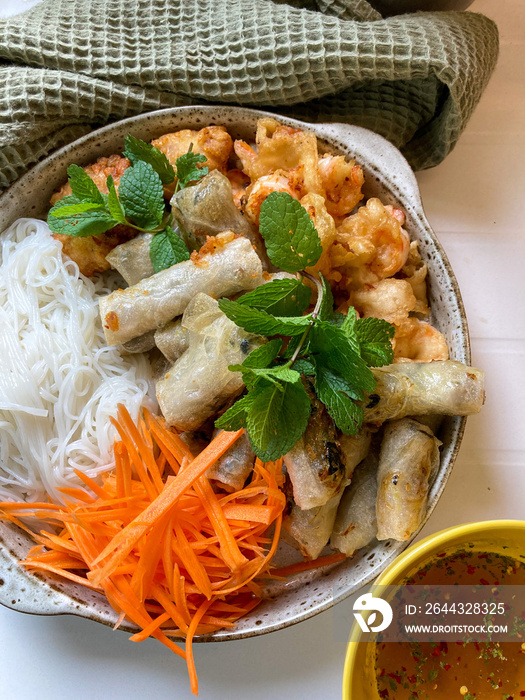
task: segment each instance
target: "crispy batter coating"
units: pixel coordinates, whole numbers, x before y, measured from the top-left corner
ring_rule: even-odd
[[[130,227],[119,225],[109,231],[100,235],[87,237],[77,237],[61,234],[53,234],[54,238],[62,242],[62,252],[76,262],[81,273],[88,277],[110,269],[110,265],[105,258],[116,246],[133,238],[138,232]]]
[[[366,284],[374,284],[380,280],[392,276],[401,270],[407,259],[410,246],[409,237],[401,226],[402,212],[384,205],[376,198],[372,198],[354,214],[345,218],[337,230],[337,236],[331,251],[332,265],[345,278],[348,290],[354,290]]]
[[[300,199],[303,193],[302,184],[302,168],[297,168],[289,171],[277,170],[270,174],[261,177],[248,187],[245,194],[245,200],[244,211],[246,215],[254,224],[258,225],[261,205],[271,192],[286,192],[295,199]]]
[[[280,124],[270,117],[258,120],[256,138],[257,151],[244,141],[235,141],[234,148],[236,154],[242,162],[243,169],[253,182],[278,170],[290,171],[302,166],[304,183],[304,193],[324,194],[318,170],[318,160],[317,137],[312,133]]]
[[[415,318],[409,317],[396,330],[393,343],[395,362],[405,362],[409,361],[420,362],[430,362],[438,360],[447,360],[450,356],[444,336],[430,324]]]
[[[348,215],[363,197],[361,189],[364,183],[364,177],[362,169],[354,160],[347,161],[344,156],[336,156],[325,154],[319,161],[318,168],[321,180],[321,184],[326,194],[326,206],[328,213],[335,217],[342,217]]]
[[[207,166],[210,170],[217,169],[225,173],[227,167],[227,163],[233,147],[232,138],[223,126],[209,126],[198,131],[186,129],[164,135],[152,141],[152,145],[161,150],[167,157],[172,166],[176,165],[176,160],[187,152],[193,143],[193,153],[200,153],[208,159],[199,166],[201,167]],[[172,196],[175,184],[165,187],[165,196]]]
[[[375,317],[383,319],[397,326],[403,323],[408,317],[410,312],[414,310],[417,302],[410,284],[407,280],[389,278],[380,281],[373,285],[367,285],[353,292],[350,297],[350,301],[362,317]]]
[[[426,281],[428,269],[426,263],[423,262],[420,255],[417,241],[412,241],[410,245],[410,250],[407,260],[400,273],[401,277],[409,282],[411,286],[417,302],[414,311],[427,316],[430,313],[427,296],[427,285]]]
[[[121,224],[106,233],[90,237],[76,237],[60,234],[54,234],[54,238],[62,242],[63,246],[63,253],[76,262],[81,273],[88,277],[111,268],[105,256],[118,245],[134,237],[139,232]],[[125,157],[115,154],[108,157],[102,157],[84,168],[101,192],[107,194],[108,190],[106,182],[109,175],[112,176],[117,190],[122,174],[130,165],[130,161]],[[65,196],[72,194],[70,184],[66,183],[51,197],[51,204],[53,205]]]
[[[130,165],[130,161],[123,156],[114,154],[108,157],[102,157],[93,163],[83,168],[95,183],[100,192],[107,194],[108,190],[106,182],[110,174],[113,178],[117,192],[121,176]],[[53,205],[65,196],[72,194],[71,188],[67,182],[51,197],[51,205]]]

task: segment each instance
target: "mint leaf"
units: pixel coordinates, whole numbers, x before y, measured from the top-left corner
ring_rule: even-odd
[[[251,352],[242,363],[242,368],[265,368],[270,366],[273,361],[278,355],[282,346],[282,339],[274,339]]]
[[[243,374],[243,381],[249,389],[255,387],[259,378],[262,378],[275,384],[283,390],[285,389],[279,382],[296,382],[300,380],[300,374],[293,369],[283,366],[277,366],[265,368],[256,368],[246,367],[243,365],[238,364],[236,365],[231,365],[227,368],[232,372],[241,371]]]
[[[357,314],[354,307],[349,307],[347,314],[344,319],[340,327],[347,337],[351,338],[355,338],[355,327],[357,320]]]
[[[258,287],[252,291],[245,294],[237,300],[238,302],[251,308],[260,309],[277,316],[300,316],[309,307],[312,291],[299,280],[287,279],[275,280]]]
[[[177,187],[178,189],[186,187],[190,183],[198,180],[208,174],[209,170],[208,166],[198,167],[199,162],[200,163],[206,162],[206,156],[192,152],[192,143],[188,152],[177,159],[176,164]]]
[[[289,451],[305,431],[310,413],[310,400],[301,382],[291,383],[285,383],[284,388],[262,381],[252,393],[253,398],[247,410],[246,426],[252,447],[257,456],[263,461],[275,460]]]
[[[307,212],[301,204],[287,193],[283,192],[271,192],[261,205],[260,214],[260,232],[265,241],[268,255],[274,265],[288,272],[297,272],[315,264],[319,259],[322,253],[322,248],[319,236],[312,221]]]
[[[395,332],[395,326],[382,319],[370,317],[357,320],[355,327],[355,332],[360,345],[361,355],[363,359],[369,366],[376,367],[392,363],[394,356],[393,348],[391,342]]]
[[[92,202],[76,202],[78,203],[66,204],[60,207],[55,206],[50,210],[49,214],[56,218],[68,218],[76,214],[82,214],[86,212],[102,210],[104,209],[104,205],[99,204]]]
[[[267,336],[278,335],[294,336],[302,334],[311,321],[311,316],[287,317],[275,317],[262,310],[251,308],[238,302],[232,301],[226,298],[219,299],[219,307],[228,318],[246,331]]]
[[[334,311],[333,311],[329,319],[328,320],[331,324],[337,326],[337,327],[341,327],[346,317],[346,315],[340,312]]]
[[[347,315],[340,328],[354,348],[361,356],[368,366],[376,367],[392,363],[394,355],[391,342],[395,332],[395,327],[382,319],[371,317],[358,320],[355,308],[350,307]]]
[[[85,171],[84,169],[77,165],[73,164],[68,167],[67,172],[69,177],[68,182],[72,190],[73,195],[79,199],[77,200],[88,201],[103,205],[104,201],[102,195],[94,182]]]
[[[190,259],[190,254],[186,246],[182,240],[172,228],[168,225],[164,231],[155,235],[151,241],[150,246],[150,257],[155,273],[168,268],[175,264]]]
[[[293,364],[293,368],[298,372],[306,376],[310,376],[315,375],[315,368],[314,364],[306,359],[300,359],[296,360]]]
[[[148,230],[154,229],[161,223],[164,212],[163,188],[161,180],[150,164],[142,161],[137,161],[134,165],[126,170],[121,177],[119,187],[119,198],[126,215],[134,224],[143,229]]]
[[[126,223],[126,218],[123,210],[118,198],[112,175],[109,175],[107,179],[108,192],[107,207],[110,214],[115,220],[121,223]]]
[[[318,398],[323,402],[338,428],[346,435],[354,435],[359,431],[364,419],[364,411],[362,406],[355,402],[356,395],[351,386],[343,378],[320,362],[316,366],[316,375],[315,388]]]
[[[215,427],[230,431],[235,431],[240,429],[246,427],[246,413],[254,398],[252,394],[248,394],[239,399],[224,413],[215,422]]]
[[[361,354],[360,344],[356,334],[357,313],[353,307],[349,307],[347,314],[340,326],[341,330],[347,338],[356,353]]]
[[[129,134],[125,140],[125,148],[123,153],[131,162],[134,166],[139,161],[148,162],[159,176],[161,181],[164,185],[172,183],[175,178],[175,171],[165,154],[159,149],[148,143]]]
[[[81,212],[67,216],[66,219],[56,215],[63,209],[79,205],[78,199],[74,195],[70,195],[63,198],[56,203],[48,213],[47,223],[50,229],[53,233],[69,235],[77,237],[86,237],[100,234],[116,226],[118,222],[113,219],[106,211],[97,209]]]
[[[313,326],[309,336],[309,350],[317,364],[320,360],[324,366],[339,375],[351,385],[360,399],[364,399],[364,392],[370,393],[376,387],[376,382],[371,371],[340,328],[332,325],[325,321],[319,321]]]

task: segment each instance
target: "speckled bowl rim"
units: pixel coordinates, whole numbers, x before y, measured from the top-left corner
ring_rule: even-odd
[[[407,161],[395,147],[379,135],[362,128],[343,124],[312,124],[264,111],[228,106],[193,106],[159,110],[112,123],[93,131],[58,150],[34,166],[0,196],[0,230],[4,230],[10,223],[21,215],[38,216],[39,206],[21,207],[19,203],[25,190],[44,180],[43,189],[52,191],[60,181],[65,182],[67,165],[74,161],[81,165],[102,155],[109,155],[110,150],[100,151],[101,144],[120,131],[133,133],[142,138],[182,128],[199,128],[212,123],[225,125],[229,130],[236,131],[229,124],[244,122],[241,131],[254,131],[254,122],[261,117],[273,117],[282,123],[314,132],[326,149],[352,154],[363,167],[368,181],[372,178],[374,192],[384,200],[399,204],[407,213],[407,226],[412,237],[423,238],[446,282],[436,283],[441,301],[454,316],[455,358],[470,365],[470,343],[466,316],[458,284],[445,252],[425,217],[416,179]],[[427,512],[420,527],[407,542],[368,546],[353,558],[314,574],[301,574],[293,580],[290,591],[285,591],[273,600],[264,603],[233,629],[196,637],[198,642],[235,640],[269,633],[303,621],[330,608],[376,578],[415,537],[427,521],[444,489],[458,453],[466,422],[466,418],[454,417],[448,420],[440,469],[430,491]],[[21,612],[44,615],[74,614],[112,627],[117,619],[115,611],[95,609],[89,602],[88,591],[75,584],[62,583],[52,577],[27,572],[15,565],[30,540],[13,526],[0,524],[0,603]],[[272,605],[286,608],[275,620],[271,621],[271,610],[264,614],[261,609]],[[297,603],[293,614],[287,615],[287,602],[290,595],[307,600]],[[348,581],[350,569],[370,568],[356,581]],[[384,550],[380,563],[368,564],[374,557],[377,549]],[[46,599],[46,603],[29,600],[28,590]],[[76,158],[74,154],[89,146],[89,156]],[[388,174],[381,169],[388,163],[396,165]],[[125,623],[119,629],[135,631],[135,626]],[[443,299],[442,293],[448,293],[449,308]],[[102,595],[93,593],[100,606]],[[431,281],[435,266],[429,264]],[[365,156],[360,151],[361,146],[369,150]],[[14,566],[16,570],[13,578],[8,578]],[[323,592],[315,596],[320,586]]]

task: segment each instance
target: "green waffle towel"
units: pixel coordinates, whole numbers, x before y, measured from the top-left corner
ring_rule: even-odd
[[[0,21],[0,188],[5,188],[33,164],[53,150],[110,121],[160,108],[192,104],[223,103],[259,107],[313,121],[341,121],[361,125],[381,134],[401,149],[415,170],[436,165],[451,151],[472,113],[494,68],[498,51],[497,27],[487,17],[469,12],[420,13],[384,19],[364,0],[239,0],[47,0],[20,16]]]

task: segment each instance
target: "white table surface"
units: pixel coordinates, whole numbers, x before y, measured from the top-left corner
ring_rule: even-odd
[[[523,212],[525,196],[525,3],[521,0],[476,0],[470,9],[484,13],[498,22],[501,39],[501,53],[497,69],[476,111],[454,152],[440,166],[417,175],[428,218],[445,248],[457,276],[468,315],[472,340],[473,364],[486,370],[487,403],[480,415],[469,419],[461,451],[443,496],[422,533],[422,537],[451,525],[476,520],[525,517],[525,333],[525,229]],[[21,614],[0,607],[0,700],[142,700],[146,697],[158,700],[191,698],[184,663],[155,642],[131,644],[124,633],[114,633],[101,625],[73,617],[39,617]],[[237,642],[196,645],[195,654],[200,684],[200,698],[217,700],[320,699],[332,700],[340,697],[345,644],[334,639],[333,616],[338,614],[338,607],[282,632]],[[27,9],[39,0],[0,0],[0,17]]]

